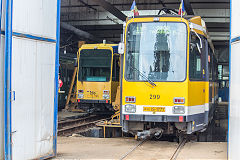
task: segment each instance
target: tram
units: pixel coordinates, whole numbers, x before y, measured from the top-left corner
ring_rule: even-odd
[[[213,45],[204,22],[200,16],[187,16],[181,17],[177,15],[163,15],[161,16],[140,16],[133,18],[128,18],[124,26],[124,40],[119,45],[119,53],[123,55],[121,83],[121,122],[123,131],[134,135],[141,138],[152,135],[158,136],[164,134],[186,135],[196,132],[204,131],[213,117],[214,108],[217,102],[217,67]]]
[[[78,108],[86,111],[90,113],[94,112],[103,111],[113,111],[112,103],[115,102],[116,97],[117,89],[119,85],[119,74],[120,66],[118,50],[118,45],[114,44],[107,44],[104,43],[100,44],[85,44],[79,49],[78,54],[78,62],[77,81],[76,86],[77,84],[77,91],[76,96],[78,103]]]

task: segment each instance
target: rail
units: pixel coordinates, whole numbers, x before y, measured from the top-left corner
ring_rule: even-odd
[[[105,121],[109,118],[104,118],[101,116],[91,115],[93,116],[90,116],[82,118],[69,120],[63,121],[58,122],[58,136],[71,136],[73,134],[82,132],[88,129],[96,126],[96,124],[102,121]]]
[[[187,140],[188,139],[183,139],[179,144],[172,156],[170,160],[176,160],[180,152],[180,151],[185,144],[186,144]]]
[[[178,145],[176,149],[170,159],[171,160],[176,160],[181,150],[186,143],[187,143],[188,139],[186,138],[182,140]],[[128,155],[134,151],[140,146],[148,140],[149,139],[145,139],[141,141],[129,151],[120,158],[120,160],[121,160],[125,159]]]
[[[119,159],[122,160],[124,159],[137,148],[142,145],[142,144],[148,140],[149,139],[145,139],[141,141],[137,144],[137,145],[124,155]]]

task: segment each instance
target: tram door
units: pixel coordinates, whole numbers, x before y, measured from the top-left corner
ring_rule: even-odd
[[[192,107],[192,112],[193,110],[194,114],[203,113],[208,110],[208,101],[207,103],[208,97],[206,97],[206,96],[208,92],[208,85],[207,80],[208,82],[208,70],[207,66],[208,66],[207,62],[208,56],[207,57],[208,49],[207,44],[208,46],[207,40],[200,35],[197,37],[195,33],[191,33],[190,45],[189,62],[189,80],[190,78],[189,87],[189,106]],[[204,123],[208,123],[207,122],[208,117],[204,114],[199,114],[200,117],[197,119],[204,119],[204,121],[200,121],[196,122],[196,126],[200,127],[204,125]],[[202,40],[200,42],[199,36]]]

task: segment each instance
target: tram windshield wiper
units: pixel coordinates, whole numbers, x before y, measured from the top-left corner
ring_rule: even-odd
[[[157,86],[155,83],[146,76],[139,70],[136,68],[132,66],[130,66],[132,69],[138,72],[140,76],[147,80],[147,82],[151,84],[151,85],[155,87],[156,86]]]

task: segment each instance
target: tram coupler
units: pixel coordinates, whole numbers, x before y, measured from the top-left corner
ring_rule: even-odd
[[[143,140],[148,138],[152,138],[153,136],[157,137],[161,137],[162,134],[164,130],[160,128],[152,128],[154,129],[145,130],[141,132],[137,132],[136,138],[138,139],[136,140]]]

